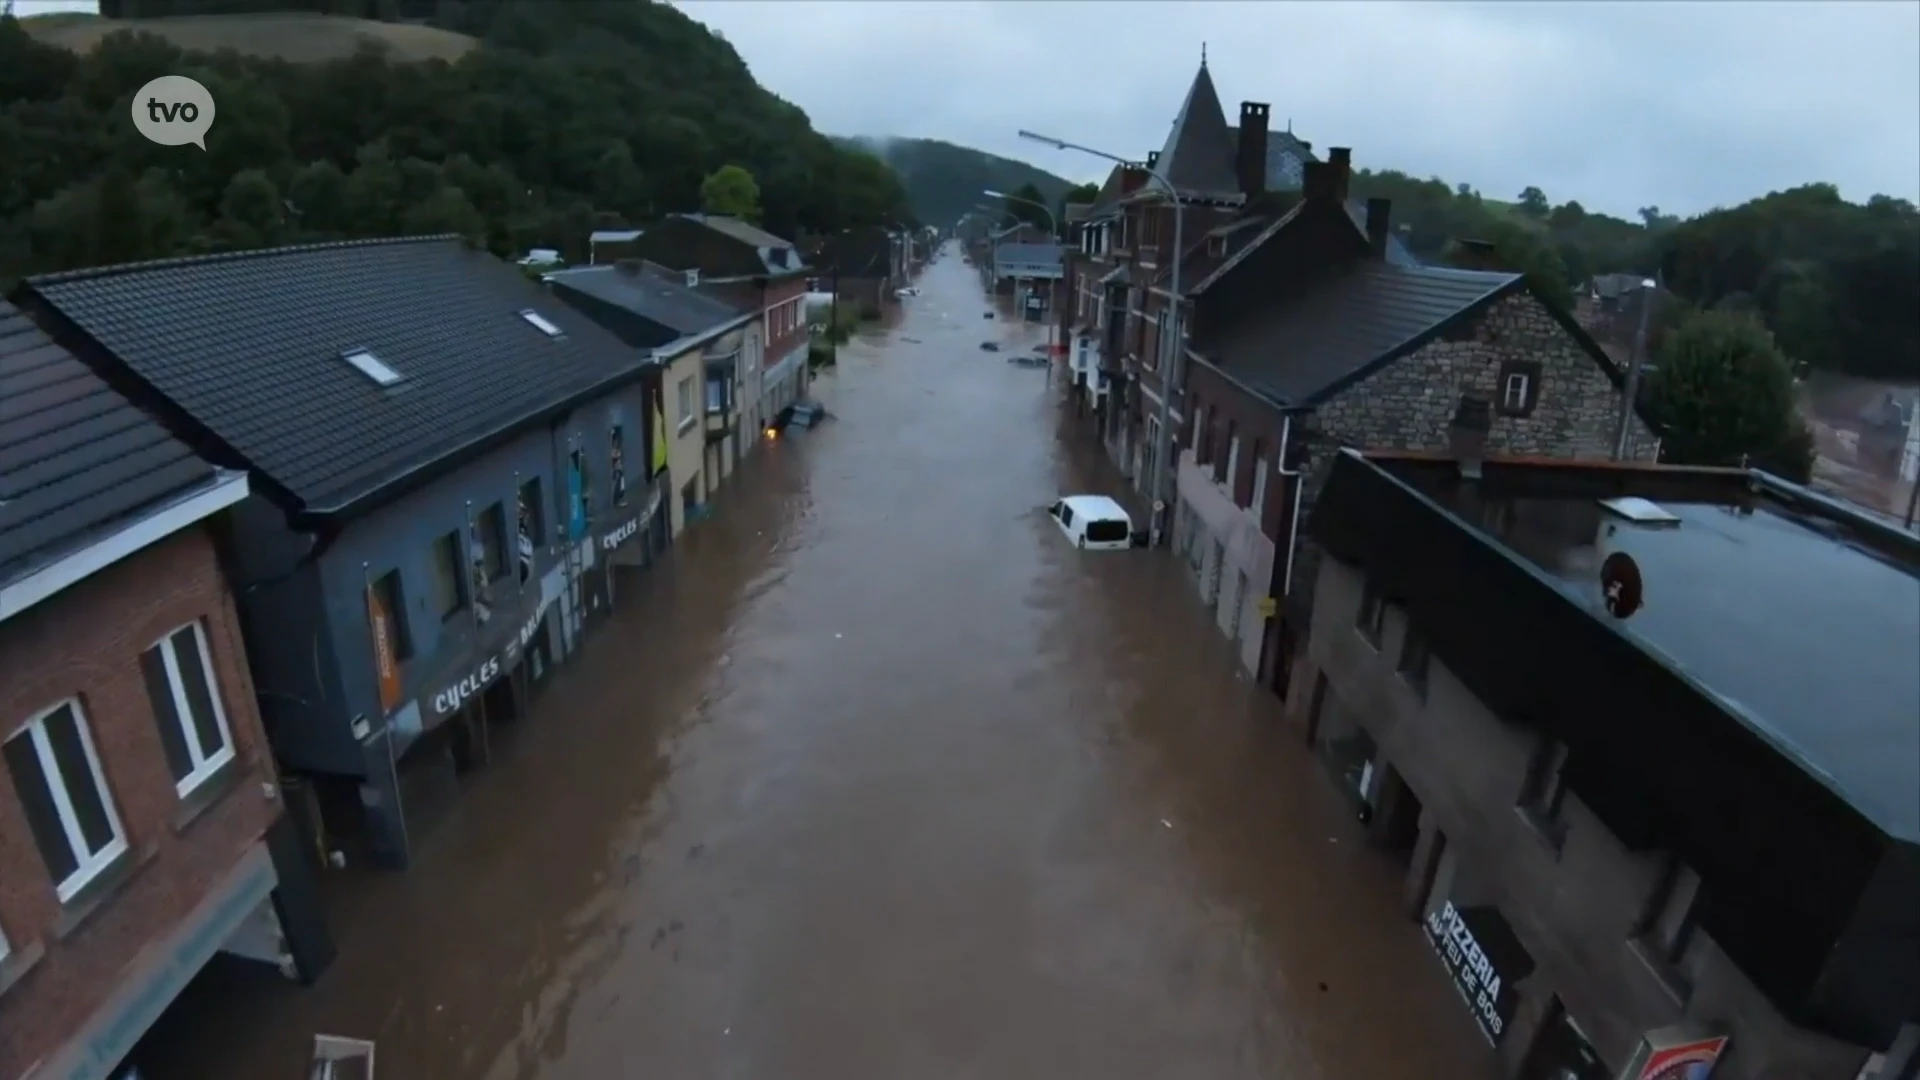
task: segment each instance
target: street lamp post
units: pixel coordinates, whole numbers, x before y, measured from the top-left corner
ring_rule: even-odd
[[[1183,385],[1184,350],[1181,344],[1181,263],[1184,252],[1183,232],[1184,208],[1174,187],[1166,177],[1157,171],[1114,154],[1021,129],[1019,137],[1061,149],[1076,151],[1140,170],[1157,183],[1172,202],[1174,210],[1174,230],[1169,285],[1171,299],[1169,321],[1160,343],[1163,378],[1157,430],[1153,444],[1150,477],[1153,506],[1150,528],[1150,545],[1158,548],[1164,539],[1163,521],[1167,507],[1165,475],[1172,439],[1172,402],[1177,389]]]

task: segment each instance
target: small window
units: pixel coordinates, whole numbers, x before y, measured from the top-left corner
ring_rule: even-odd
[[[1229,497],[1239,506],[1238,489],[1240,454],[1240,438],[1236,435],[1229,435],[1229,449],[1226,462],[1225,482],[1228,488]]]
[[[1210,257],[1217,258],[1223,257],[1226,253],[1226,237],[1222,235],[1216,235],[1208,237],[1207,253]]]
[[[162,745],[179,794],[185,796],[206,781],[235,756],[231,735],[220,698],[204,625],[196,621],[171,633],[142,654],[140,663],[149,699],[160,729]]]
[[[1541,367],[1538,363],[1514,361],[1501,365],[1499,377],[1499,411],[1503,416],[1524,417],[1530,414],[1536,403],[1538,397]]]
[[[582,450],[574,448],[569,455],[569,466],[572,478],[572,520],[570,524],[570,535],[575,539],[584,536],[592,520],[592,494],[589,465]]]
[[[1059,505],[1058,516],[1060,521],[1063,526],[1071,526],[1074,520],[1074,516],[1070,507],[1063,503]]]
[[[706,383],[706,409],[709,414],[717,414],[725,411],[728,407],[727,392],[727,381],[724,376],[708,376]]]
[[[505,575],[508,569],[505,539],[505,524],[504,509],[501,503],[496,502],[483,511],[477,520],[476,525],[480,550],[479,560],[488,581],[495,580]]]
[[[1269,478],[1269,464],[1260,443],[1256,440],[1253,464],[1253,486],[1250,506],[1255,512],[1256,518],[1264,524]]]
[[[1396,669],[1402,679],[1424,700],[1427,692],[1430,655],[1427,641],[1417,628],[1409,623],[1406,629]]]
[[[6,741],[2,751],[33,840],[55,884],[57,898],[64,904],[128,850],[128,845],[79,701],[72,698],[36,716]]]
[[[384,363],[370,352],[362,349],[348,351],[342,354],[343,359],[364,375],[382,387],[392,385],[401,379],[399,373]]]
[[[1517,806],[1534,826],[1557,850],[1564,839],[1566,827],[1562,816],[1566,791],[1563,774],[1568,752],[1565,744],[1543,734],[1530,758]]]
[[[1357,628],[1363,637],[1378,648],[1382,640],[1386,608],[1385,597],[1370,578],[1364,586],[1356,623]]]
[[[432,546],[431,558],[434,590],[438,613],[443,620],[451,617],[461,610],[465,603],[465,592],[461,543],[458,532],[449,532],[436,539]]]
[[[413,655],[411,636],[409,630],[407,613],[403,603],[403,592],[398,569],[392,569],[375,579],[371,587],[374,595],[384,610],[391,624],[389,629],[395,661],[405,661]]]
[[[1210,419],[1208,409],[1195,401],[1195,415],[1191,440],[1194,452],[1196,465],[1205,465],[1210,462],[1211,454],[1209,423]]]
[[[696,376],[689,375],[679,381],[676,386],[677,403],[679,416],[678,431],[684,432],[696,422]]]
[[[517,499],[517,533],[516,542],[520,580],[523,584],[531,577],[536,549],[545,542],[544,508],[541,501],[541,486],[539,478],[535,477],[521,483]]]
[[[1228,454],[1217,456],[1214,461],[1215,468],[1213,480],[1218,484],[1227,484],[1228,471],[1232,466],[1237,465],[1237,461],[1232,460],[1237,454],[1237,422],[1230,420],[1225,425],[1225,443],[1230,448]]]
[[[609,434],[609,452],[610,474],[612,500],[615,506],[626,506],[628,501],[624,454],[624,427],[617,423],[612,425]]]
[[[547,336],[555,338],[562,336],[563,330],[533,309],[526,309],[519,313],[524,320]]]

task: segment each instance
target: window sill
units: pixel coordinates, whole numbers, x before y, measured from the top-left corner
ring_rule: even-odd
[[[0,960],[0,997],[2,997],[36,967],[45,954],[45,945],[37,940],[27,945],[16,949]]]
[[[1684,1006],[1691,998],[1692,984],[1669,963],[1661,959],[1649,943],[1637,936],[1628,939],[1629,948],[1670,997],[1675,1004]]]
[[[169,825],[174,833],[181,834],[208,811],[223,801],[237,787],[247,771],[241,759],[236,754],[209,775],[197,786],[182,797]]]
[[[76,894],[62,905],[62,911],[54,926],[53,934],[56,939],[64,941],[83,928],[88,921],[156,859],[159,845],[150,843],[137,849],[129,848],[117,859],[101,871]]]

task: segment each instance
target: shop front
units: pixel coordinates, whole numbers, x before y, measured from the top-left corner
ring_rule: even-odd
[[[1423,923],[1427,937],[1488,1043],[1498,1046],[1513,1023],[1520,996],[1515,985],[1533,972],[1535,966],[1531,955],[1517,937],[1502,913],[1491,905],[1456,906],[1452,900],[1444,900],[1429,910]],[[1589,1080],[1577,1073],[1569,1080]]]
[[[598,538],[599,559],[604,571],[598,576],[597,588],[603,593],[608,609],[615,604],[617,590],[615,570],[644,570],[662,555],[665,549],[663,508],[666,504],[666,478],[664,472],[653,481],[644,500],[636,507],[620,509],[619,515]]]

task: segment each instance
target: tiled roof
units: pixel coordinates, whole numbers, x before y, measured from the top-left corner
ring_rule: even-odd
[[[644,346],[652,348],[677,338],[702,333],[740,318],[747,313],[670,277],[644,269],[635,270],[619,266],[574,268],[545,275],[556,288],[570,289],[638,316],[663,329],[662,339]]]
[[[1061,245],[1049,243],[1004,243],[995,246],[993,257],[996,263],[1018,263],[1022,264],[1059,263],[1063,257]]]
[[[1220,101],[1206,65],[1203,60],[1154,167],[1183,196],[1223,198],[1241,195],[1235,164],[1235,144],[1229,133]]]
[[[793,242],[761,229],[735,216],[696,214],[679,215],[754,249],[766,271],[775,275],[795,272],[804,268],[800,254]]]
[[[1206,280],[1235,256],[1267,234],[1266,229],[1281,216],[1272,212],[1250,211],[1209,231],[1197,241],[1190,243],[1180,264],[1182,291],[1191,293],[1193,287]],[[1170,284],[1171,266],[1157,270],[1154,285],[1163,288]],[[1214,243],[1216,239],[1224,241],[1224,246],[1216,250]]]
[[[46,336],[19,310],[0,300],[0,584],[14,580],[138,515],[142,510],[212,480],[216,471],[154,420],[105,383],[97,374]]]
[[[1524,284],[1521,275],[1424,267],[1408,268],[1368,259],[1330,279],[1302,291],[1290,300],[1227,323],[1197,345],[1210,362],[1286,404],[1309,405],[1410,350],[1451,318]]]
[[[309,512],[338,511],[403,475],[638,366],[642,358],[611,334],[553,298],[516,268],[449,237],[324,244],[169,260],[29,279],[27,289]],[[385,387],[344,357],[362,349],[400,377]],[[520,314],[527,309],[563,333],[551,337]]]
[[[1318,160],[1307,143],[1286,130],[1268,132],[1265,177],[1267,191],[1297,190],[1300,185],[1297,176],[1290,183],[1287,178],[1289,161],[1303,164]],[[1237,147],[1239,127],[1231,126],[1227,131]]]

